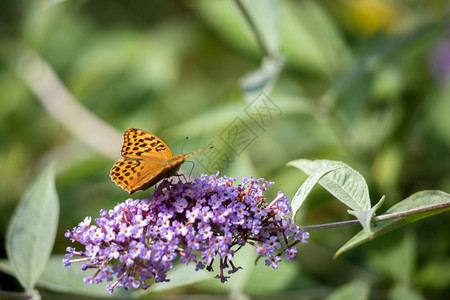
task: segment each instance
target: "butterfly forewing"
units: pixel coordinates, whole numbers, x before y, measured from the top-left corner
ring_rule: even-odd
[[[172,153],[169,147],[160,139],[156,136],[143,130],[138,129],[134,128],[128,128],[123,135],[124,139],[123,145],[121,151],[121,157],[144,159],[148,157],[152,159],[156,156],[160,156],[166,160],[172,158]]]

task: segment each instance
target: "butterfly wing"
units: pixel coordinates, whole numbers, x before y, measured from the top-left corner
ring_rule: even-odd
[[[121,151],[121,156],[125,158],[146,159],[146,158],[153,159],[164,160],[164,162],[172,158],[173,156],[171,151],[169,147],[160,139],[156,136],[143,130],[134,128],[129,128],[124,132],[123,139],[124,139],[123,144]]]
[[[131,194],[137,191],[147,189],[163,179],[177,174],[177,172],[185,159],[185,155],[178,155],[163,164],[159,161],[128,158],[122,158],[117,161],[111,170],[110,175],[111,179],[119,186]]]
[[[128,128],[123,135],[124,139],[123,145],[121,151],[121,158],[116,162],[110,172],[111,179],[119,186],[131,194],[139,190],[144,190],[155,184],[162,179],[176,175],[185,159],[203,150],[201,149],[185,155],[181,154],[174,157],[168,146],[160,139],[154,135],[143,130],[132,128]]]
[[[143,168],[142,162],[140,159],[120,158],[113,166],[110,172],[110,177],[115,183],[115,184],[119,186],[130,193],[132,193],[135,188],[137,183],[139,182],[140,174]]]
[[[119,186],[131,194],[139,190],[144,190],[155,184],[162,179],[174,175],[181,165],[184,160],[184,155],[173,157],[169,147],[160,139],[154,135],[143,130],[132,128],[128,128],[123,135],[124,140],[121,152],[121,157],[114,165],[110,172],[111,179]]]

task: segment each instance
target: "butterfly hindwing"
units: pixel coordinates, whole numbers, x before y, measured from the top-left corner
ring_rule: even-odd
[[[114,165],[111,170],[110,175],[111,179],[119,186],[130,193],[134,193],[135,191],[143,189],[142,187],[148,183],[153,181],[164,169],[164,165],[156,161],[145,161],[141,159],[127,158],[120,158]],[[153,170],[158,170],[158,172],[153,172]]]
[[[136,168],[140,167],[136,160],[128,160],[124,158],[120,158],[113,166],[110,172],[110,177],[116,184],[124,189],[124,190],[129,191],[132,186],[132,181],[135,177],[137,172]]]
[[[130,194],[138,190],[144,190],[152,186],[164,178],[168,178],[172,176],[177,175],[177,173],[185,159],[185,155],[177,155],[165,163],[165,165],[159,168],[157,172],[150,172],[142,173],[140,180],[142,184],[134,189]],[[145,172],[145,167],[144,170]]]

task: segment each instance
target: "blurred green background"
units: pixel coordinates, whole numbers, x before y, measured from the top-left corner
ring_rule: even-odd
[[[164,1],[105,1],[11,0],[0,2],[0,256],[5,257],[4,241],[7,223],[24,190],[38,171],[54,160],[58,164],[57,188],[61,203],[60,221],[54,254],[63,254],[69,243],[63,234],[88,215],[96,217],[101,208],[109,209],[129,196],[108,179],[109,169],[119,156],[122,132],[129,127],[141,128],[160,136],[177,155],[182,149],[185,137],[190,136],[182,152],[189,152],[213,143],[232,163],[219,166],[222,175],[263,177],[274,182],[269,198],[282,189],[290,199],[307,176],[285,163],[298,158],[342,160],[363,174],[369,185],[373,204],[384,195],[388,196],[381,212],[414,192],[426,189],[450,190],[450,34],[448,1],[323,0],[319,1],[268,0],[244,1],[266,44],[269,55],[263,51],[234,0]],[[240,285],[240,291],[258,299],[275,295],[296,299],[340,299],[352,290],[375,299],[446,299],[450,298],[449,215],[443,214],[386,235],[333,260],[333,253],[360,228],[344,228],[313,232],[309,244],[300,248],[296,262],[281,264],[279,270],[258,271]],[[320,188],[315,188],[296,223],[306,225],[351,219],[342,205]],[[255,139],[237,154],[223,142],[224,131],[239,117],[254,135]],[[255,105],[255,87],[264,87],[270,100],[279,110],[277,114],[266,118],[261,127],[245,113]],[[176,290],[179,295],[199,293],[228,293],[232,285],[198,285]],[[21,290],[13,278],[0,274],[1,289]],[[206,170],[197,163],[192,174],[197,176]],[[192,166],[186,163],[181,171],[189,173]],[[149,197],[147,191],[136,194],[136,198]]]

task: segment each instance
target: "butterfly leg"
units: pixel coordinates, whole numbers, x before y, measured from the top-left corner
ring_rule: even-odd
[[[187,183],[187,180],[184,174],[175,174],[176,178],[177,176],[180,181],[180,177],[183,177],[185,183],[186,181]]]
[[[195,163],[192,161],[187,161],[186,159],[185,163],[192,163],[192,167],[189,173],[189,178],[191,178],[192,173],[195,166]]]

